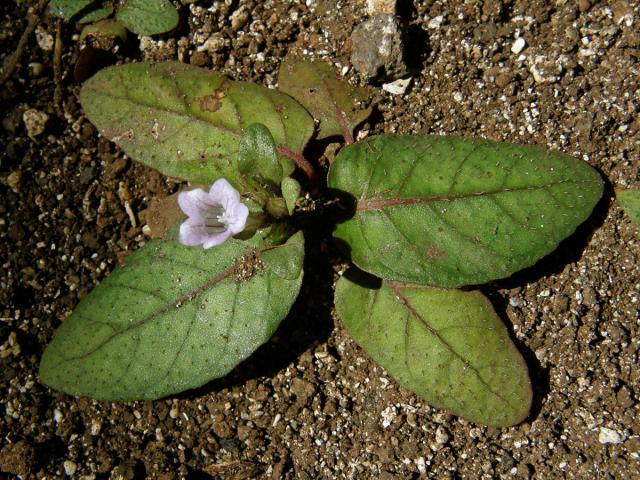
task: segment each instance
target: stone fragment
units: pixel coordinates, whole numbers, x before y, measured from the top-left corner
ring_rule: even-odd
[[[39,46],[43,51],[48,52],[52,51],[54,47],[54,36],[48,33],[46,29],[39,25],[35,30],[36,40]]]
[[[28,137],[34,138],[44,132],[46,123],[49,117],[46,113],[39,111],[35,109],[27,109],[23,114],[23,121],[27,130]]]
[[[400,95],[404,94],[407,90],[411,82],[411,77],[403,79],[399,79],[392,82],[386,83],[382,85],[382,89],[392,94],[396,95]]]
[[[511,52],[517,55],[518,54],[523,50],[526,45],[526,40],[522,37],[518,37],[514,42],[511,48]]]
[[[403,77],[407,72],[405,58],[403,38],[403,26],[395,16],[387,14],[382,14],[360,23],[354,30],[351,36],[352,48],[351,61],[355,69],[367,80],[386,80],[391,81]]]
[[[16,194],[20,192],[20,188],[21,184],[22,174],[20,170],[15,170],[7,176],[6,183],[11,189]]]
[[[616,431],[612,429],[605,427],[601,427],[598,438],[600,443],[605,444],[611,443],[612,444],[617,444],[621,443],[624,439],[623,435]]]
[[[397,0],[367,0],[367,13],[372,16],[383,14],[392,14],[392,15],[396,13],[396,6]]]

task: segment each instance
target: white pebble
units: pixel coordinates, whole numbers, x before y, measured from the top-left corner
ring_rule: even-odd
[[[394,95],[400,95],[404,94],[409,86],[411,81],[411,77],[404,79],[399,79],[392,82],[383,84],[382,89]]]
[[[427,27],[430,29],[438,29],[442,23],[444,19],[444,15],[439,15],[429,20]]]
[[[599,434],[599,442],[602,444],[606,444],[610,443],[614,444],[618,444],[622,442],[624,438],[620,433],[614,430],[605,427],[601,427]]]
[[[63,420],[63,414],[58,409],[54,409],[53,416],[54,421],[57,425],[58,424]]]
[[[76,473],[77,467],[76,463],[72,461],[68,460],[63,463],[63,465],[65,472],[68,476],[72,476]]]
[[[514,42],[511,48],[512,53],[516,54],[516,55],[520,53],[525,47],[526,46],[526,42],[524,38],[522,37],[518,37]]]

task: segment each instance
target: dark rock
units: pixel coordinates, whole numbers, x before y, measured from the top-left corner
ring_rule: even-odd
[[[351,60],[353,67],[364,77],[368,80],[395,80],[407,74],[405,59],[403,38],[404,34],[402,23],[394,15],[382,14],[365,21],[356,26],[351,36],[352,47]]]

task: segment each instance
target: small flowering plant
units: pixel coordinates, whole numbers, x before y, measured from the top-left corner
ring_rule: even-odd
[[[333,224],[333,237],[345,254],[336,266],[335,313],[354,339],[402,385],[436,406],[481,424],[508,426],[527,417],[532,397],[527,367],[489,301],[474,286],[506,277],[537,262],[585,220],[602,194],[602,178],[583,161],[536,147],[502,144],[471,138],[383,134],[354,142],[353,131],[372,111],[361,106],[367,92],[347,85],[324,63],[288,62],[281,67],[278,90],[230,80],[218,74],[176,63],[122,65],[104,70],[84,84],[81,100],[88,118],[131,157],[169,175],[209,189],[186,187],[176,200],[188,218],[135,252],[80,303],[58,330],[41,358],[40,377],[45,384],[68,393],[108,400],[155,399],[196,387],[225,375],[270,338],[295,301],[302,284],[307,225],[318,222]],[[345,143],[326,171],[305,156],[309,142],[342,136]]]

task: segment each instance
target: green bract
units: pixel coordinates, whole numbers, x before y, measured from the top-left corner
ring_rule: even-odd
[[[502,144],[472,138],[381,135],[344,148],[333,163],[329,175],[329,186],[353,197],[354,217],[336,227],[335,236],[348,244],[354,263],[364,270],[384,278],[421,284],[450,287],[478,284],[505,277],[532,264],[556,248],[559,242],[573,232],[588,217],[603,191],[603,183],[598,173],[582,161],[536,147]]]
[[[40,368],[40,379],[48,385],[74,395],[84,395],[107,400],[154,399],[200,386],[227,373],[269,339],[294,302],[302,282],[303,234],[297,233],[283,246],[275,247],[231,240],[213,250],[186,247],[173,241],[153,241],[126,258],[126,267],[115,271],[96,288],[61,326],[44,353]]]

